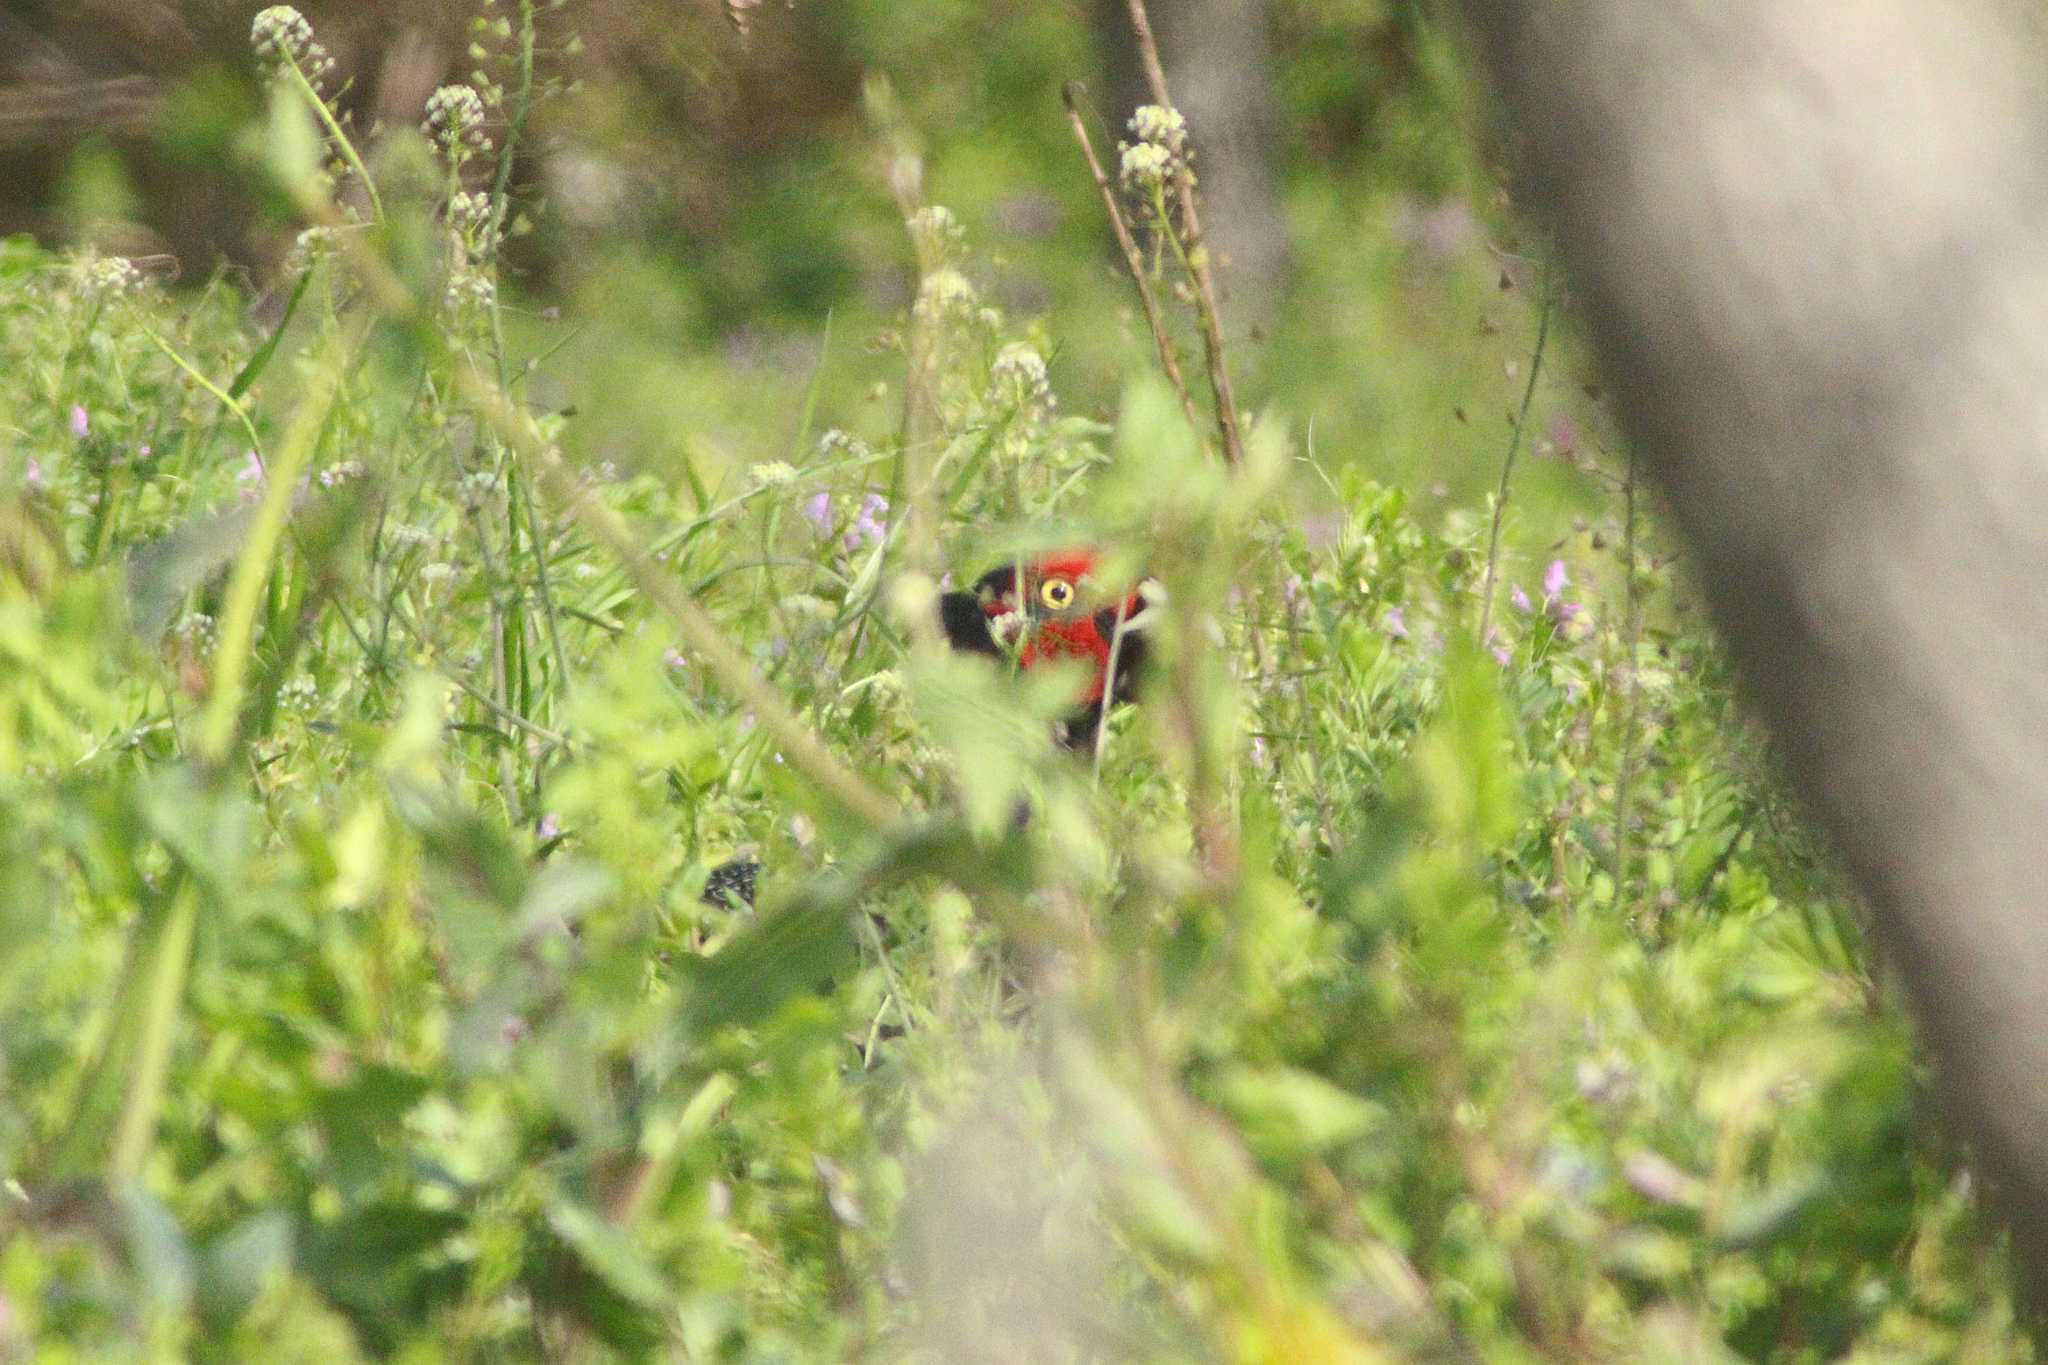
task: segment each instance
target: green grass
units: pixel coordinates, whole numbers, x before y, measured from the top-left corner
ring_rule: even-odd
[[[800,383],[767,382],[740,361],[661,350],[662,280],[621,274],[552,327],[498,304],[496,245],[474,211],[451,239],[446,161],[400,135],[368,157],[384,216],[338,230],[260,325],[224,277],[175,295],[17,240],[0,267],[0,1359],[2022,1361],[2004,1259],[1941,1135],[1915,1131],[1913,1040],[1825,860],[1803,837],[1623,457],[1528,460],[1514,489],[1490,641],[1475,642],[1495,464],[1424,487],[1446,432],[1497,459],[1526,374],[1491,373],[1460,323],[1494,287],[1490,264],[1416,276],[1392,247],[1309,261],[1342,325],[1372,332],[1383,363],[1302,386],[1377,415],[1371,431],[1289,427],[1285,402],[1261,403],[1244,467],[1226,471],[1187,428],[1125,320],[1054,312],[1022,327],[968,305],[834,326]],[[1116,718],[1099,773],[1049,743],[1060,690],[955,659],[924,636],[929,593],[1030,548],[1079,538],[1161,575],[1174,602],[1144,703]],[[320,168],[347,164],[294,85],[272,107],[273,172],[311,219],[336,214]],[[1071,331],[1122,397],[1085,415],[1044,403],[1008,344],[1059,357]],[[768,864],[758,915],[700,904],[706,871],[741,849]],[[1413,476],[1375,482],[1340,452],[1375,439]],[[954,243],[939,264],[980,280],[985,263]]]

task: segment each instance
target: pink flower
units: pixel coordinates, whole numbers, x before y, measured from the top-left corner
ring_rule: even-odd
[[[1517,609],[1524,612],[1532,611],[1532,604],[1526,592],[1518,583],[1511,586],[1510,602]]]
[[[1552,451],[1559,456],[1569,456],[1575,450],[1579,436],[1577,426],[1569,415],[1559,414],[1550,421],[1546,430],[1546,439]]]
[[[42,488],[44,480],[43,472],[38,461],[32,457],[27,460],[25,468],[25,483],[31,490],[38,490]]]
[[[1555,599],[1571,583],[1563,560],[1553,560],[1546,571],[1543,581],[1543,588],[1546,599]]]
[[[74,437],[83,438],[89,434],[90,422],[88,410],[82,405],[75,405],[71,409],[69,421],[70,430]]]
[[[1495,646],[1490,651],[1498,664],[1503,667],[1508,666],[1512,659],[1511,651],[1505,646]]]
[[[1409,638],[1409,630],[1405,622],[1404,608],[1397,606],[1388,610],[1386,618],[1386,629],[1390,636],[1399,639]]]
[[[548,842],[558,837],[561,831],[555,814],[551,812],[544,814],[536,830],[536,838],[543,842]]]
[[[828,533],[832,526],[831,494],[823,489],[805,501],[804,514],[821,533]]]

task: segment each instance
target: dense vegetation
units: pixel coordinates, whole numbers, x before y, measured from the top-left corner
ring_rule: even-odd
[[[1190,424],[1122,291],[1085,316],[1012,317],[982,299],[986,257],[955,215],[925,201],[910,117],[878,86],[872,105],[914,297],[859,340],[892,377],[856,394],[828,338],[799,408],[747,432],[754,459],[675,429],[574,338],[498,292],[534,45],[484,31],[494,85],[436,93],[422,127],[367,140],[338,119],[313,35],[269,10],[255,44],[272,102],[248,145],[305,228],[264,308],[223,275],[171,290],[119,258],[10,241],[0,255],[0,945],[0,1359],[2019,1361],[2030,1357],[1958,1155],[1913,1125],[1913,1043],[1841,891],[1781,800],[1620,442],[1581,397],[1467,439],[1579,491],[1578,521],[1504,476],[1492,503],[1373,481],[1343,435],[1290,429],[1285,403],[1254,394],[1237,464],[1212,426],[1173,219],[1170,133],[1124,186],[1198,411]],[[1031,548],[1097,543],[1171,589],[1159,668],[1091,765],[1049,742],[1070,679],[1017,679],[947,654],[928,629],[933,591]],[[1569,347],[1541,269],[1514,288],[1513,335],[1488,337],[1520,398]],[[1103,421],[1060,404],[1055,360],[1069,331],[1130,362],[1122,398]],[[707,872],[742,851],[766,863],[760,911],[699,901]],[[1498,273],[1491,259],[1431,287],[1468,302]]]

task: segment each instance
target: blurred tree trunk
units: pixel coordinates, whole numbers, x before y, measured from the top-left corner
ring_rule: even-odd
[[[2034,22],[2004,0],[1584,0],[1560,7],[1518,0],[1461,0],[1506,110],[1528,198],[1558,228],[1561,253],[1645,454],[1662,477],[1755,702],[1781,742],[1789,771],[1869,901],[1923,1026],[1952,1119],[1992,1183],[1989,1201],[2013,1231],[2033,1308],[2048,1307],[2048,229],[2048,107]]]
[[[1195,148],[1203,226],[1217,260],[1226,323],[1234,340],[1251,324],[1267,321],[1285,283],[1289,255],[1287,230],[1278,195],[1275,162],[1278,123],[1272,96],[1273,65],[1267,0],[1148,0],[1147,7],[1175,103],[1187,118]],[[1133,108],[1153,101],[1136,58],[1126,0],[1098,0],[1098,24],[1110,68],[1110,88],[1102,112],[1119,137]]]

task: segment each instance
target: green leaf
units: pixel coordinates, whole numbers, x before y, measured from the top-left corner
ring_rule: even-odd
[[[1240,1066],[1226,1069],[1215,1083],[1215,1101],[1236,1124],[1256,1155],[1271,1163],[1291,1163],[1369,1135],[1384,1123],[1382,1107],[1351,1093],[1310,1072],[1288,1067],[1253,1068]]]
[[[621,1298],[649,1312],[666,1312],[674,1302],[676,1290],[620,1229],[585,1206],[559,1197],[550,1201],[546,1213],[549,1226],[576,1255],[580,1262]]]

